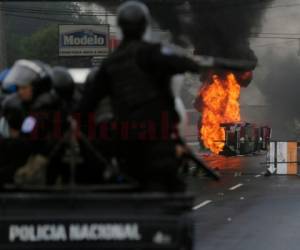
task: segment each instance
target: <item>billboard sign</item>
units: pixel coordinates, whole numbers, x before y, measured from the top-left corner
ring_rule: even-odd
[[[109,52],[109,25],[98,24],[100,25],[59,25],[59,56],[106,56]]]

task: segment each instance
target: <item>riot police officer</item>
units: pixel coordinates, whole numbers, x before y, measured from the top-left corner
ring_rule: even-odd
[[[50,67],[46,64],[39,61],[23,60],[17,60],[8,74],[3,83],[3,85],[6,89],[12,85],[16,85],[17,89],[17,92],[8,96],[3,102],[4,105],[8,100],[15,103],[19,102],[22,107],[24,117],[31,115],[36,115],[40,114],[39,118],[46,121],[52,119],[47,114],[52,111],[58,110],[59,104],[51,93],[50,91],[52,87],[52,72]],[[39,122],[43,126],[47,124],[47,122]],[[15,129],[21,130],[21,124],[19,124],[19,128]],[[49,129],[43,128],[44,132]]]
[[[22,150],[27,152],[28,160],[20,169],[37,169],[38,165],[45,165],[47,161],[46,158],[50,150],[52,143],[47,138],[51,137],[54,122],[52,115],[54,111],[58,110],[59,104],[51,93],[52,81],[51,70],[49,66],[39,61],[19,60],[14,64],[3,83],[5,89],[16,84],[17,92],[6,97],[2,103],[3,115],[1,119],[6,125],[6,133],[1,134],[8,139],[1,142],[1,147],[9,149],[9,152],[4,156],[7,167],[2,168],[2,172],[8,173],[5,181],[13,179],[14,170],[16,170],[16,166],[20,167],[18,159],[10,156],[20,149],[20,145],[25,145]],[[32,173],[32,171],[27,171],[27,173]]]
[[[86,112],[92,112],[100,100],[107,96],[111,99],[118,130],[118,141],[121,157],[126,163],[123,170],[138,180],[146,190],[184,191],[184,184],[178,175],[178,159],[176,155],[176,143],[174,139],[178,122],[178,115],[175,109],[174,100],[170,85],[170,79],[173,75],[183,73],[187,71],[194,72],[199,72],[199,65],[190,59],[176,54],[173,50],[158,43],[151,43],[144,40],[144,36],[151,19],[148,8],[144,4],[134,1],[129,1],[119,7],[117,21],[122,33],[122,41],[120,45],[102,64],[96,75],[95,81],[86,88],[81,103],[81,111]]]

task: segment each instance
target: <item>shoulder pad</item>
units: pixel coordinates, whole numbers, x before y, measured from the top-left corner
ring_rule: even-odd
[[[164,55],[168,55],[166,56],[170,55],[174,55],[175,54],[175,50],[169,46],[162,45],[161,48],[161,53]]]
[[[26,118],[25,119],[23,122],[21,129],[22,132],[26,134],[29,133],[31,133],[33,131],[36,124],[36,119],[34,117],[30,116]]]

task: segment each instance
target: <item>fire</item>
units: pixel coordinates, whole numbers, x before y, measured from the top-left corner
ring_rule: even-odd
[[[199,92],[202,102],[202,126],[200,130],[201,138],[203,142],[205,147],[209,149],[213,152],[217,154],[223,150],[225,138],[225,132],[224,128],[219,127],[223,123],[234,122],[239,122],[241,118],[240,115],[240,107],[239,103],[240,93],[240,85],[237,80],[233,73],[228,73],[223,76],[215,74],[212,75],[209,80],[205,81]]]

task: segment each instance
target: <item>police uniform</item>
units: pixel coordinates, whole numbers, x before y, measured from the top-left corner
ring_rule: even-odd
[[[174,100],[170,84],[170,80],[173,75],[183,73],[187,71],[194,72],[199,72],[199,65],[188,58],[178,55],[170,48],[164,46],[143,41],[140,36],[130,32],[139,30],[139,26],[135,23],[124,31],[124,39],[120,45],[103,63],[97,73],[93,84],[89,84],[85,90],[81,104],[81,111],[86,112],[92,112],[100,100],[107,96],[110,97],[116,121],[117,132],[118,150],[118,156],[126,161],[122,168],[125,172],[139,181],[143,188],[154,191],[184,191],[184,184],[178,175],[178,160],[175,153],[176,141],[172,138],[176,131],[179,118],[175,109]],[[153,129],[157,132],[154,137],[148,137],[142,132],[149,133],[149,122],[154,125]],[[127,134],[122,131],[127,124]]]

